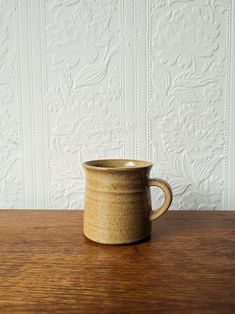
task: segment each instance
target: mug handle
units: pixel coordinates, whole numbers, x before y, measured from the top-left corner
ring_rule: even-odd
[[[149,219],[150,222],[158,218],[164,214],[167,211],[171,204],[172,200],[172,192],[171,188],[167,182],[163,180],[158,178],[153,178],[155,179],[148,179],[148,187],[152,186],[156,186],[162,189],[163,193],[164,191],[165,199],[163,204],[159,209],[153,210],[152,210],[150,214]]]

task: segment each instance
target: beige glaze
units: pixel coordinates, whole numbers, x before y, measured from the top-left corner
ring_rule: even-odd
[[[97,160],[85,162],[84,164],[86,179],[85,206],[84,213],[84,233],[86,237],[96,242],[107,244],[126,244],[142,240],[150,235],[151,231],[151,222],[159,217],[168,210],[172,200],[172,193],[168,184],[163,179],[149,179],[149,175],[152,164],[144,161],[117,159],[110,159],[108,160]],[[150,190],[149,186],[156,186],[162,189],[165,195],[165,200],[162,206],[156,210],[152,210],[151,205]]]

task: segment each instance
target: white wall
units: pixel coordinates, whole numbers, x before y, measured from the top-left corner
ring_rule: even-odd
[[[88,159],[121,157],[149,160],[153,162],[152,176],[158,176],[168,180],[172,186],[174,194],[173,209],[235,209],[235,194],[233,188],[235,181],[235,156],[234,139],[235,109],[232,105],[233,63],[235,59],[233,47],[233,19],[234,2],[226,0],[80,0],[0,0],[0,208],[83,208],[84,181],[81,162]],[[154,204],[161,200],[161,194],[154,193]]]

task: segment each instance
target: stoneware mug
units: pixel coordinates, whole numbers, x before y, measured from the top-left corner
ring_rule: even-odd
[[[85,198],[84,219],[84,233],[86,237],[96,242],[106,244],[125,244],[139,241],[149,237],[151,230],[151,225],[152,221],[158,218],[167,211],[172,201],[172,194],[170,186],[163,179],[150,179],[149,175],[152,164],[145,161],[117,159],[100,160],[88,161],[84,163],[86,182]],[[163,205],[158,209],[152,211],[150,192],[150,186],[155,186],[160,188],[164,191],[165,199]]]

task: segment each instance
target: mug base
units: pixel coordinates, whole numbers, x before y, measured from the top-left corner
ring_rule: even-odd
[[[110,241],[104,242],[100,241],[95,239],[93,239],[90,237],[84,232],[83,232],[85,237],[90,241],[101,244],[106,245],[127,245],[138,244],[144,242],[145,242],[150,239],[150,234],[146,236],[143,238],[134,240],[119,242],[108,242]]]

